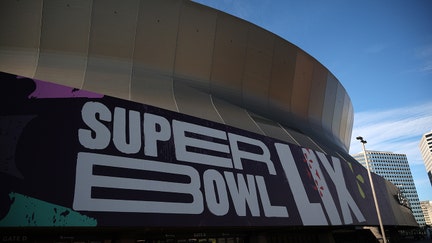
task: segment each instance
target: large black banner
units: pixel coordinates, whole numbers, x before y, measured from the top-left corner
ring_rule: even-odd
[[[45,82],[2,73],[1,80],[0,140],[1,144],[0,167],[0,227],[29,226],[268,226],[288,225],[292,226],[313,225],[377,225],[377,219],[365,169],[359,164],[309,149],[213,122],[147,105],[132,102]],[[391,213],[386,197],[382,198],[384,220],[389,221]],[[387,195],[384,183],[378,184],[378,192]]]

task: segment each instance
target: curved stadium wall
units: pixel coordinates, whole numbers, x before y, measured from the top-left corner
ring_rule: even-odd
[[[0,227],[35,226],[53,226],[54,222],[39,225],[29,220],[35,213],[43,219],[44,213],[35,209],[27,215],[19,214],[18,202],[43,205],[57,213],[59,208],[68,213],[71,226],[82,226],[70,218],[75,217],[90,226],[122,226],[145,227],[210,227],[218,226],[250,228],[264,226],[358,226],[378,224],[365,169],[348,154],[353,122],[353,108],[349,97],[342,85],[322,64],[296,46],[257,26],[222,12],[188,1],[177,0],[139,1],[0,1],[0,68],[3,85],[0,124],[8,133],[0,134],[1,144],[8,144],[1,157],[1,183],[8,186],[2,190]],[[397,202],[397,188],[375,175],[384,224],[388,226],[416,226],[411,211]],[[72,88],[67,97],[39,93],[25,94],[29,90],[51,87],[40,79]],[[131,153],[125,139],[135,137],[134,132],[124,136],[126,109],[130,126],[145,131],[137,133],[139,146]],[[119,181],[138,192],[137,183],[152,193],[131,195],[121,188]],[[140,138],[152,133],[153,147],[142,148]],[[65,221],[59,213],[51,216],[57,226]],[[181,180],[182,175],[190,180],[170,184],[163,180]],[[117,205],[119,199],[97,197],[123,197],[125,206]],[[137,171],[149,177],[145,180],[137,180]],[[18,215],[22,218],[25,226],[15,220]],[[51,90],[62,90],[53,84]],[[211,161],[221,162],[217,168]],[[150,201],[144,195],[156,198]],[[58,173],[50,173],[53,167]]]
[[[219,11],[187,1],[83,1],[79,2],[55,1],[34,1],[30,3],[8,1],[2,4],[2,29],[0,67],[2,71],[49,81],[134,101],[140,102],[222,123],[286,141],[310,146],[313,140],[319,144],[333,144],[345,151],[349,149],[353,120],[353,108],[349,97],[340,82],[322,65],[311,56],[292,44],[261,28]]]

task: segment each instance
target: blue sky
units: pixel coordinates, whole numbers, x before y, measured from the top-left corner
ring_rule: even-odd
[[[339,80],[347,91],[352,101],[355,113],[355,118],[350,153],[361,153],[361,144],[355,140],[355,136],[362,136],[369,142],[365,145],[368,150],[388,151],[407,155],[420,200],[432,200],[432,187],[428,179],[418,145],[422,135],[432,130],[432,0],[399,0],[385,1],[365,0],[359,1],[329,0],[325,1],[315,0],[290,1],[274,0],[198,0],[197,2],[218,9],[255,24],[279,36],[303,49],[329,69]]]

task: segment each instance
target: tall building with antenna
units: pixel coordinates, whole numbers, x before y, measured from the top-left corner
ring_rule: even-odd
[[[366,153],[369,164],[370,170],[396,185],[404,196],[408,199],[410,207],[419,226],[425,226],[425,221],[412,175],[406,155],[389,152],[366,150]],[[366,167],[366,164],[363,152],[352,155],[354,158]]]

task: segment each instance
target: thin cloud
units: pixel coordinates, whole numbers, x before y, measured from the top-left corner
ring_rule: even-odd
[[[420,58],[427,58],[432,57],[432,44],[424,46],[423,46],[419,48],[417,48],[416,52],[416,56]]]
[[[405,107],[396,109],[364,112],[356,113],[355,118],[351,142],[350,153],[357,153],[362,151],[361,145],[355,138],[360,135],[367,141],[366,148],[370,150],[385,151],[406,154],[410,164],[421,164],[423,163],[418,145],[422,135],[432,129],[432,102],[412,107]]]
[[[418,59],[420,59],[423,64],[417,71],[421,72],[432,73],[432,44],[428,44],[430,45],[423,46],[417,49],[415,55]]]
[[[420,72],[423,72],[432,73],[432,60],[430,63],[426,63],[421,69],[420,67]]]
[[[382,151],[406,154],[420,200],[430,200],[432,195],[430,189],[430,185],[420,150],[418,146],[423,134],[432,130],[432,102],[414,106],[388,110],[379,110],[356,113],[355,118],[352,136],[350,153],[354,154],[362,151],[362,147],[360,142],[356,140],[356,136],[361,136],[367,141],[366,148],[368,150]]]

